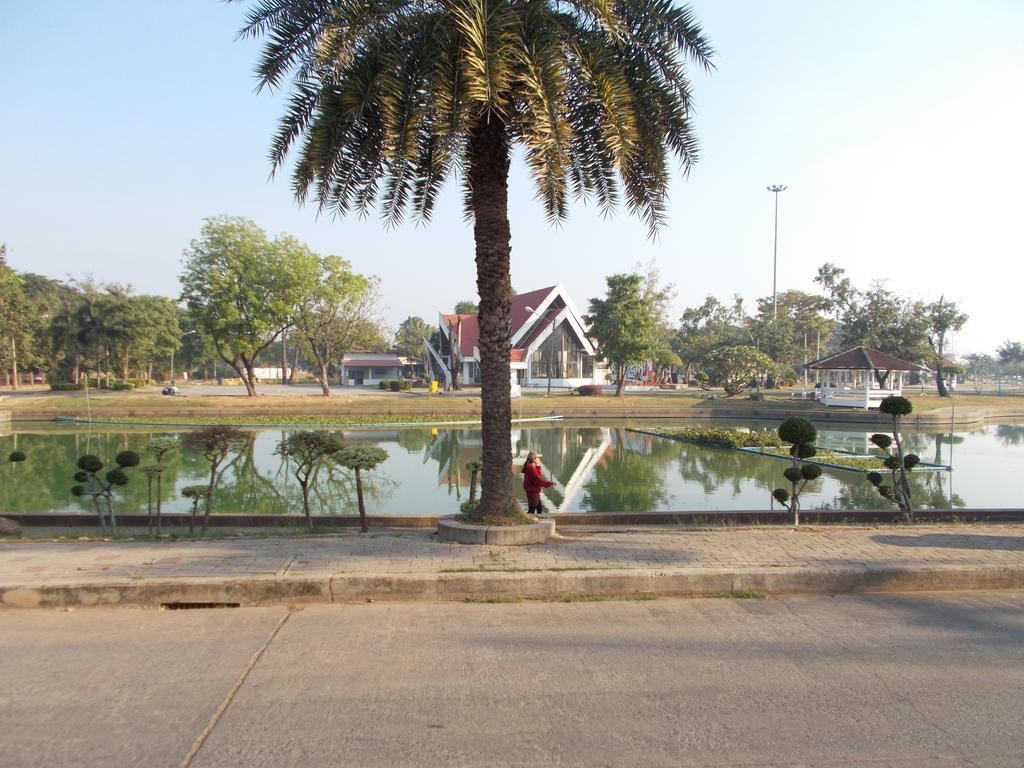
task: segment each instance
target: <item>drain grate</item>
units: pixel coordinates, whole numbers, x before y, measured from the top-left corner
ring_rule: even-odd
[[[234,602],[169,602],[160,604],[161,610],[178,610],[235,608],[240,607],[240,603]]]

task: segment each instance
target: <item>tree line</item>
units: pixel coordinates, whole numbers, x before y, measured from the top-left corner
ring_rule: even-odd
[[[668,317],[667,308],[673,293],[672,285],[660,286],[658,272],[653,268],[608,277],[605,297],[591,299],[586,319],[601,355],[611,362],[612,378],[620,395],[624,384],[626,365],[651,362],[665,370],[678,370],[681,382],[724,387],[728,395],[738,394],[756,381],[771,386],[797,383],[806,362],[853,347],[862,345],[933,368],[940,396],[947,395],[945,377],[963,370],[946,359],[949,335],[962,329],[968,318],[954,302],[942,296],[931,302],[899,296],[878,280],[865,287],[854,286],[844,270],[828,262],[819,268],[814,279],[821,293],[788,290],[758,299],[752,312],[738,295],[728,302],[710,295],[699,305],[686,308],[675,325]],[[968,356],[968,367],[993,373],[1024,367],[1024,346],[1007,341],[998,351],[999,359],[984,355]]]

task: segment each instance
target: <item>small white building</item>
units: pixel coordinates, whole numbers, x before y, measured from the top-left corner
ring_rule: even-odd
[[[343,385],[353,386],[376,385],[383,380],[396,380],[402,378],[407,365],[406,360],[393,353],[374,353],[354,352],[344,356],[341,365],[341,381]]]

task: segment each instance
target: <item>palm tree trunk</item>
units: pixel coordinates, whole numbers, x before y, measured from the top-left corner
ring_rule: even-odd
[[[479,302],[479,334],[483,460],[480,503],[476,511],[476,517],[510,515],[518,508],[512,492],[510,340],[511,334],[510,227],[508,219],[508,198],[509,145],[505,124],[496,114],[488,114],[481,117],[470,133],[468,146],[469,168],[468,177],[473,215]]]

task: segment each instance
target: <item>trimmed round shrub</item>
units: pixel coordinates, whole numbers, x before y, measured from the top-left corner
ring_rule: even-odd
[[[880,412],[897,417],[908,415],[912,412],[913,408],[911,401],[905,397],[892,395],[885,398],[881,401],[879,408]]]
[[[802,443],[794,446],[797,458],[802,459],[813,458],[816,454],[816,448],[812,445]]]
[[[920,463],[920,457],[915,454],[907,454],[904,458],[904,468],[908,470],[912,469]]]
[[[873,471],[866,474],[866,479],[874,486],[879,486],[883,480],[883,476],[878,472]]]
[[[812,423],[807,419],[803,417],[790,417],[783,421],[778,428],[779,437],[786,443],[799,444],[806,444],[813,443],[816,438],[816,429]]]
[[[95,455],[88,454],[80,457],[77,462],[78,467],[83,470],[94,473],[99,471],[103,466],[103,462]]]
[[[390,380],[388,383],[388,387],[391,392],[399,392],[401,389],[401,382],[398,380]]]
[[[887,450],[891,445],[893,441],[892,437],[890,435],[882,433],[875,433],[870,438],[871,443],[884,450]]]
[[[81,485],[76,485],[71,488],[71,494],[76,497],[80,497],[85,493],[85,488]]]
[[[388,390],[389,385],[387,380],[380,380],[378,383],[378,389],[384,391]]]
[[[470,471],[481,471],[483,464],[482,460],[478,459],[472,459],[465,464],[465,468]]]
[[[884,461],[885,467],[891,470],[896,470],[900,468],[900,462],[898,456],[888,456]]]
[[[587,384],[576,388],[575,393],[582,396],[600,396],[603,392],[603,386],[598,384]]]
[[[800,471],[803,478],[807,480],[812,480],[816,479],[822,475],[822,470],[820,466],[813,464],[809,464],[801,467]]]
[[[208,486],[204,485],[193,485],[191,486],[187,486],[182,489],[181,493],[183,497],[195,500],[196,499],[204,498],[208,493]]]
[[[789,467],[784,470],[783,474],[786,479],[792,483],[797,483],[802,477],[800,469],[795,467]]]
[[[413,385],[411,381],[406,379],[400,380],[400,391],[411,391]]]
[[[112,485],[121,486],[128,484],[128,475],[120,468],[114,468],[106,473],[105,477],[108,483]]]
[[[25,461],[27,457],[26,453],[22,451],[12,451],[8,456],[8,461],[14,463]]]
[[[122,451],[117,454],[115,458],[116,464],[120,467],[136,467],[140,462],[139,454],[133,451]]]
[[[885,485],[878,485],[877,489],[881,496],[887,499],[893,499],[893,490],[891,486]]]
[[[786,504],[789,499],[789,493],[786,489],[778,488],[780,489],[775,489],[772,493],[773,498],[777,501],[782,504]]]
[[[77,482],[82,483],[88,481],[89,475],[87,472],[80,470],[73,475],[73,479]]]

